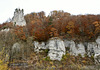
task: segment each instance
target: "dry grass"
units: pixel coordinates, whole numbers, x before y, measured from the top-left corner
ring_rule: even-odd
[[[45,52],[37,53],[32,52],[30,55],[30,58],[29,56],[27,61],[24,61],[28,63],[28,65],[26,66],[20,66],[17,68],[15,66],[15,69],[14,68],[14,65],[13,68],[11,66],[11,70],[17,70],[16,69],[20,68],[18,69],[21,70],[84,70],[88,67],[85,66],[90,65],[94,65],[94,63],[93,59],[92,59],[88,57],[81,58],[83,57],[79,56],[76,56],[78,57],[73,56],[68,53],[65,54],[67,55],[64,55],[61,61],[54,61],[50,60],[49,56],[48,58]]]

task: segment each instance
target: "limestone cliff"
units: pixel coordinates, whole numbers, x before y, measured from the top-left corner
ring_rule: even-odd
[[[90,57],[93,56],[94,56],[94,60],[99,63],[100,63],[100,56],[99,58],[100,54],[100,48],[99,44],[100,40],[99,42],[100,38],[99,36],[96,40],[96,42],[87,42],[87,44],[85,44],[82,42],[76,43],[75,41],[71,40],[70,41],[66,39],[67,40],[62,40],[59,38],[55,37],[50,39],[46,42],[42,42],[40,43],[36,41],[34,41],[34,46],[35,46],[34,50],[39,52],[40,49],[49,49],[48,56],[49,56],[51,60],[59,60],[60,61],[61,60],[63,55],[65,55],[66,49],[64,49],[68,47],[71,48],[67,51],[71,54],[69,55],[73,55],[78,56],[79,54],[83,57],[86,55]]]
[[[24,10],[22,9],[23,10],[17,9],[15,9],[14,15],[12,19],[12,20],[14,26],[18,25],[21,26],[25,26],[26,24],[26,22],[24,18]]]

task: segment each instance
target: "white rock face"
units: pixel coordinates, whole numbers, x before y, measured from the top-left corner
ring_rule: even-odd
[[[50,51],[49,50],[48,56],[49,56],[51,60],[59,60],[60,61],[61,60],[63,55],[65,55],[65,47],[64,42],[60,39],[56,37],[51,39],[50,39],[48,43],[48,47]]]
[[[95,45],[97,46],[93,47],[94,51],[94,54],[99,54],[100,52],[100,45]]]
[[[24,10],[22,9],[23,10],[17,9],[16,9],[14,13],[14,18],[13,16],[12,20],[14,27],[15,25],[24,26],[26,25],[26,22],[24,18],[24,12],[23,14]]]
[[[10,29],[8,28],[6,29],[2,29],[1,32],[7,32],[5,33],[9,32]]]
[[[86,53],[84,45],[80,42],[79,44],[75,45],[75,42],[73,41],[71,41],[70,46],[70,54],[73,55],[78,56],[80,53],[83,58],[85,53]]]
[[[86,53],[84,45],[80,42],[77,46],[78,48],[78,54],[81,54],[83,58],[85,54]]]
[[[12,49],[12,53],[20,52],[21,48],[20,44],[19,43],[15,43],[14,45],[13,43]]]
[[[94,42],[89,42],[87,48],[87,55],[90,57],[94,55],[94,47],[96,47],[98,45]]]
[[[70,45],[71,41],[65,40],[64,41],[65,47],[70,47]]]
[[[94,51],[94,59],[96,63],[96,64],[100,64],[100,36],[98,36],[98,38],[96,40],[97,46],[93,47]]]
[[[38,52],[39,52],[40,49],[49,49],[48,56],[49,56],[51,60],[59,60],[60,61],[61,60],[63,55],[65,55],[65,50],[66,52],[65,47],[69,47],[70,49],[69,53],[72,55],[78,56],[80,54],[83,58],[86,53],[86,51],[87,51],[87,54],[90,58],[93,54],[94,56],[94,58],[95,62],[99,62],[100,64],[100,35],[96,40],[96,42],[87,42],[83,45],[82,41],[81,43],[80,41],[77,45],[72,39],[71,41],[65,40],[64,41],[56,37],[52,38],[48,41],[46,42],[42,42],[40,43],[36,41],[34,41],[34,46],[35,46],[34,50]],[[88,49],[86,50],[85,51],[85,47]]]
[[[96,38],[96,42],[99,46],[100,44],[100,36],[98,36],[97,40]]]
[[[35,52],[39,52],[40,49],[48,49],[48,48],[45,43],[46,42],[43,42],[39,43],[38,41],[34,41],[33,43],[35,47],[34,50]]]
[[[51,39],[50,39],[47,44],[44,42],[38,43],[40,42],[34,41],[34,43],[33,43],[35,47],[34,50],[36,52],[41,52],[38,50],[43,49],[49,49],[51,51],[48,52],[48,56],[49,56],[51,60],[59,60],[60,61],[61,60],[63,55],[65,55],[65,47],[64,42],[60,39],[56,37]]]
[[[70,54],[72,55],[76,55],[77,51],[76,47],[75,46],[75,42],[71,40],[70,45]]]
[[[94,56],[95,64],[100,64],[100,53],[96,54]]]

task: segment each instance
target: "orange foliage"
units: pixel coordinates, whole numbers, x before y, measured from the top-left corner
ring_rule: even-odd
[[[49,37],[47,32],[46,29],[37,28],[34,33],[34,35],[36,38],[36,40],[41,41],[46,41],[48,38]]]
[[[92,14],[86,15],[72,15],[69,13],[62,11],[58,11],[54,10],[56,11],[52,11],[49,16],[46,17],[44,12],[32,13],[25,16],[25,19],[27,23],[27,27],[29,35],[31,36],[35,36],[36,38],[36,40],[41,41],[46,40],[51,37],[59,37],[57,36],[61,37],[62,36],[63,38],[67,38],[67,36],[71,38],[71,37],[75,38],[77,35],[77,39],[79,37],[84,37],[82,38],[86,37],[89,41],[89,39],[94,38],[100,34],[100,15],[90,15]]]
[[[73,38],[74,32],[75,24],[74,26],[75,23],[71,21],[69,21],[67,26],[65,27],[68,29],[67,33],[71,35],[72,35]]]
[[[49,35],[50,33],[50,37],[58,37],[59,35],[57,29],[53,28],[51,28],[50,31]]]
[[[93,23],[95,27],[95,34],[99,33],[100,31],[100,23],[97,21],[93,22]]]
[[[24,30],[24,28],[20,26],[21,27],[16,27],[14,33],[15,31],[16,37],[17,35],[19,39],[20,38],[22,40],[26,40],[26,36]]]

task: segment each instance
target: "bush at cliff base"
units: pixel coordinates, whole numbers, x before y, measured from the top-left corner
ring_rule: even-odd
[[[4,47],[3,49],[0,53],[0,70],[10,70],[8,67],[8,62],[4,62],[5,57],[3,57],[1,56],[5,54],[3,54],[4,52]],[[7,56],[7,55],[6,54],[6,56]]]

